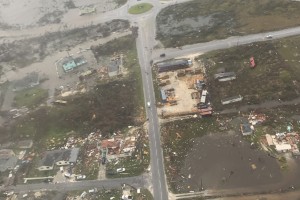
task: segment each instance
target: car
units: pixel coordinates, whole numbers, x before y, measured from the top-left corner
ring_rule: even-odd
[[[150,102],[147,102],[147,107],[150,108],[151,106]]]
[[[165,57],[166,55],[167,54],[164,53],[160,54],[160,57]]]
[[[267,35],[266,38],[269,39],[273,38],[273,36],[271,35]]]
[[[119,173],[126,171],[125,170],[125,168],[118,168],[117,171]]]
[[[86,179],[86,175],[80,175],[82,174],[76,176],[76,180],[82,180]]]
[[[98,191],[97,188],[94,188],[87,191],[90,193],[96,193]]]

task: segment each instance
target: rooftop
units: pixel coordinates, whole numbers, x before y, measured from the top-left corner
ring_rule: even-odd
[[[44,156],[40,162],[39,166],[52,166],[58,161],[63,161],[76,162],[79,151],[79,148],[74,148],[72,149],[65,149],[49,151],[46,151]]]

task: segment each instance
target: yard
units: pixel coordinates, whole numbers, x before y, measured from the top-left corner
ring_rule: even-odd
[[[161,40],[165,47],[174,47],[197,43],[230,37],[231,36],[244,35],[281,29],[300,25],[299,18],[300,14],[299,10],[300,6],[300,2],[294,1],[279,0],[275,1],[269,0],[260,1],[252,0],[231,0],[227,1],[213,0],[207,0],[199,1],[195,0],[193,1],[169,6],[161,11],[157,17],[157,39]]]

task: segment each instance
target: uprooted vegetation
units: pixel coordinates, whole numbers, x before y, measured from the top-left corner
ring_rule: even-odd
[[[157,18],[157,38],[162,41],[165,47],[175,47],[217,39],[226,38],[235,35],[244,35],[281,29],[300,25],[299,19],[299,14],[300,2],[280,0],[276,1],[268,0],[261,1],[253,0],[231,0],[229,1],[211,0],[198,1],[193,1],[167,7],[160,12]]]

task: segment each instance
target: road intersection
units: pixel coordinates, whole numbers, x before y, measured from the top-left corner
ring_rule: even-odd
[[[32,184],[12,186],[4,189],[19,191],[42,190],[51,190],[66,191],[91,188],[92,187],[98,187],[109,188],[118,187],[124,183],[137,187],[149,187],[152,192],[155,200],[166,200],[170,198],[166,181],[163,158],[163,151],[161,146],[160,129],[157,111],[155,107],[156,102],[155,98],[150,60],[160,61],[162,59],[158,56],[162,53],[167,53],[164,59],[198,53],[202,53],[219,49],[224,49],[239,45],[248,44],[259,41],[265,41],[267,35],[272,35],[274,39],[300,34],[300,27],[286,29],[278,31],[241,36],[232,37],[225,39],[185,46],[180,49],[175,48],[165,49],[154,49],[156,42],[155,38],[156,20],[156,16],[162,9],[171,4],[185,2],[186,0],[170,1],[164,4],[158,0],[145,0],[144,2],[152,3],[153,7],[151,11],[140,15],[132,15],[127,12],[129,7],[138,3],[134,0],[129,0],[125,5],[115,10],[100,14],[90,18],[83,18],[80,20],[75,19],[68,21],[61,25],[52,25],[48,27],[39,27],[17,31],[0,31],[0,37],[14,39],[20,39],[26,37],[33,37],[50,32],[54,32],[60,30],[66,30],[62,27],[67,24],[68,29],[81,27],[92,24],[100,24],[115,19],[123,19],[127,20],[134,26],[139,26],[139,32],[137,42],[137,46],[138,56],[140,64],[142,76],[147,117],[149,120],[148,134],[149,133],[151,160],[150,167],[151,165],[151,183],[147,183],[148,176],[144,175],[137,177],[126,178],[118,179],[104,180],[86,181],[70,183],[46,184]],[[146,102],[150,102],[150,108],[147,108]]]

